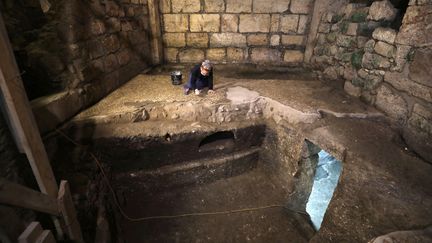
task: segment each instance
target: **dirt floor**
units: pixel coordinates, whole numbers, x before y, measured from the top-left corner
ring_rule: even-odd
[[[293,217],[292,213],[281,207],[253,211],[215,215],[186,217],[175,219],[157,219],[140,222],[131,222],[125,219],[121,219],[121,229],[126,242],[240,242],[307,242],[306,236],[302,235],[299,222]],[[144,190],[125,192],[126,204],[126,213],[133,217],[145,217],[159,215],[173,215],[191,213],[228,211],[238,209],[253,208],[271,205],[283,205],[286,200],[286,193],[280,185],[273,183],[260,169],[234,177],[207,184],[176,188],[153,192]]]

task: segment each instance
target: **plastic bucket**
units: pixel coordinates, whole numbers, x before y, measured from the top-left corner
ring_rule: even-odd
[[[180,85],[182,82],[182,75],[181,71],[175,71],[171,72],[171,80],[173,85]]]

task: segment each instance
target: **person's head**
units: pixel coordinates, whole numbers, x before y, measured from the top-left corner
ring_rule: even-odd
[[[208,76],[210,73],[212,69],[212,66],[209,60],[204,60],[206,61],[202,62],[200,69],[201,70],[201,74],[204,76]]]

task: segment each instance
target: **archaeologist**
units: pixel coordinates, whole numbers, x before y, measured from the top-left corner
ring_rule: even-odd
[[[213,68],[211,63],[209,60],[205,60],[200,64],[197,65],[192,68],[190,74],[188,82],[185,84],[184,89],[184,95],[188,95],[190,91],[194,91],[196,95],[200,94],[207,89],[208,89],[208,94],[212,94],[216,91],[213,90]]]

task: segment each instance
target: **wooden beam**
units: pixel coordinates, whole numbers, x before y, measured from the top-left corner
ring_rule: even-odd
[[[11,182],[10,182],[3,178],[0,178],[0,203],[6,204],[33,210],[40,212],[47,213],[56,216],[60,216],[60,211],[58,205],[57,199],[49,196],[38,191],[33,190],[24,186]]]
[[[18,238],[18,242],[21,243],[32,243],[36,242],[36,241],[43,232],[43,230],[39,222],[31,222],[24,231]]]
[[[20,72],[17,66],[2,17],[0,12],[0,51],[1,55],[0,62],[0,85],[9,119],[12,126],[13,133],[15,134],[18,147],[25,152],[30,163],[32,169],[41,191],[55,198],[58,193],[58,187],[50,164],[37,126],[20,76]]]
[[[157,0],[148,0],[149,18],[150,25],[151,31],[151,39],[152,57],[153,63],[154,65],[161,64],[162,64],[163,60],[163,49],[160,26],[161,26],[160,22],[159,7],[159,1]]]
[[[66,232],[70,239],[75,241],[79,243],[84,242],[81,231],[80,225],[78,221],[73,202],[69,187],[69,182],[62,180],[60,184],[60,188],[58,197],[59,207],[61,211],[62,217],[64,221],[65,227]]]

